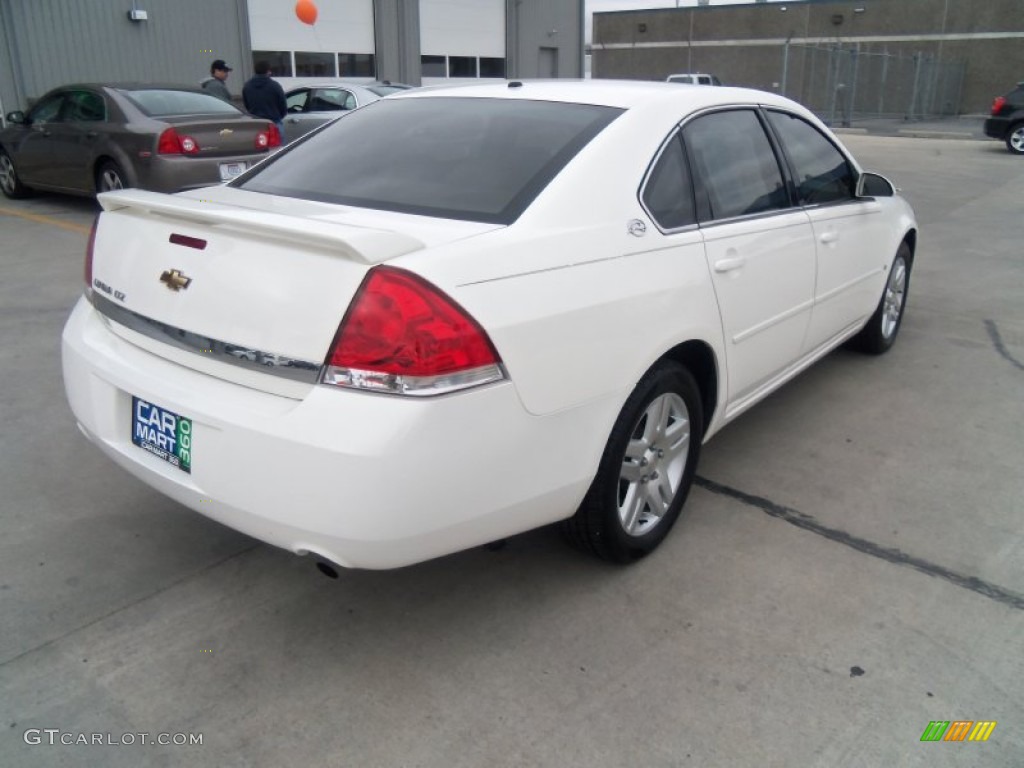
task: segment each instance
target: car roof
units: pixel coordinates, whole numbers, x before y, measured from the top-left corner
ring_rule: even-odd
[[[606,106],[624,109],[663,107],[668,104],[687,112],[720,105],[755,104],[779,106],[804,112],[804,109],[789,99],[767,91],[726,86],[711,89],[681,88],[668,82],[616,80],[560,80],[528,80],[466,85],[456,88],[423,88],[406,91],[392,95],[389,99],[430,98],[500,98],[555,101]]]

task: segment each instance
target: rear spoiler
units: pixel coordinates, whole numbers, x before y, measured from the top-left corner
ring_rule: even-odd
[[[211,202],[135,189],[125,189],[99,194],[98,199],[104,211],[129,210],[208,225],[295,244],[320,248],[366,264],[376,264],[424,248],[424,243],[412,237],[396,232],[252,210]]]

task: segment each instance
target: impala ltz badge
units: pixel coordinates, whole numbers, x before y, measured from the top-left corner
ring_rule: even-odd
[[[641,237],[645,235],[646,231],[646,226],[644,222],[638,219],[634,219],[628,222],[627,229],[630,234],[636,237]]]
[[[188,288],[192,280],[176,269],[172,269],[162,273],[159,279],[171,290],[176,292]]]

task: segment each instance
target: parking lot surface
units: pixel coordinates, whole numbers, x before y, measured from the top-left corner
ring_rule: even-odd
[[[889,175],[915,206],[922,232],[901,337],[890,354],[873,359],[840,349],[734,423],[707,445],[685,516],[656,554],[628,569],[597,562],[564,547],[552,528],[525,534],[495,549],[479,549],[391,572],[346,572],[331,582],[305,559],[262,545],[176,505],[113,466],[79,435],[63,396],[59,349],[61,327],[81,288],[82,257],[94,202],[56,196],[0,202],[1,452],[0,496],[0,766],[586,766],[927,767],[1024,765],[1024,307],[1020,225],[1024,164],[998,143],[853,135],[842,137],[865,167]],[[987,742],[921,742],[931,721],[996,721]]]

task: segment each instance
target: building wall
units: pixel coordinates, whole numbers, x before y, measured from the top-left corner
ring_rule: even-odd
[[[727,83],[781,91],[786,40],[792,45],[855,47],[865,54],[885,53],[909,57],[918,54],[967,63],[958,111],[962,113],[986,113],[993,97],[1007,91],[1024,76],[1024,17],[1021,0],[799,0],[795,2],[602,13],[594,15],[593,77],[662,80],[673,72],[701,71],[714,73]],[[799,95],[802,78],[809,77],[810,63],[803,52],[793,49],[788,65],[786,94]]]
[[[219,57],[235,68],[228,85],[239,92],[248,64],[249,38],[244,0],[139,0],[136,6],[147,11],[148,21],[132,22],[126,17],[131,1],[91,0],[0,0],[0,83],[0,98],[3,114],[24,107],[53,87],[71,82],[110,81],[173,82],[196,84],[209,74],[209,63]]]
[[[548,77],[583,78],[583,40],[584,0],[563,0],[557,3],[546,0],[507,0],[509,78],[544,78]]]

